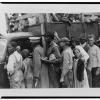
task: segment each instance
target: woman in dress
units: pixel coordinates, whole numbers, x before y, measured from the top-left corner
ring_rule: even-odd
[[[33,88],[33,64],[32,60],[30,56],[29,50],[28,49],[24,49],[22,52],[23,58],[24,59],[22,63],[23,67],[24,76],[25,88]]]
[[[84,54],[83,56],[79,48],[77,46],[74,50],[75,57],[74,62],[73,68],[74,74],[74,84],[75,88],[89,88],[88,79],[86,69],[86,59],[84,58]]]
[[[49,88],[49,81],[48,72],[48,68],[46,64],[41,61],[41,58],[45,57],[45,54],[42,43],[42,38],[40,38],[39,42],[35,42],[34,40],[33,45],[34,45],[33,56],[33,64],[34,68],[33,72],[34,76],[34,82],[35,80],[34,84],[35,82],[35,88]]]
[[[42,59],[42,63],[43,62],[48,66],[48,70],[49,74],[48,72],[49,76],[49,87],[52,88],[59,88],[60,86],[60,78],[61,74],[60,65],[62,59],[59,48],[58,44],[56,42],[54,34],[53,34],[49,35],[47,42],[49,44],[46,46],[49,46],[47,50],[47,59]]]

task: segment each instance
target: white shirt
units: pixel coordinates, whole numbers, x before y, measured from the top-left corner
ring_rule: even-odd
[[[68,48],[65,50],[64,50],[62,54],[63,58],[63,68],[73,69],[72,68],[73,62],[73,57],[74,55],[72,49],[70,47]]]
[[[16,64],[16,59],[18,60],[17,61],[21,61],[22,63],[22,58],[21,54],[19,54],[16,50],[14,53],[9,56],[8,60],[7,69],[8,73],[12,74],[14,71],[14,65]],[[15,57],[16,57],[16,58],[15,58]]]
[[[62,71],[60,82],[63,82],[64,81],[64,77],[69,70],[72,69],[73,63],[73,57],[74,55],[72,50],[69,46],[69,48],[65,49],[62,53],[63,60]]]

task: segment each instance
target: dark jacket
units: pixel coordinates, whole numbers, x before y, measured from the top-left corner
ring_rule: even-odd
[[[77,74],[77,79],[78,81],[82,81],[84,78],[84,62],[80,59],[79,58],[77,65],[77,70],[76,68]]]

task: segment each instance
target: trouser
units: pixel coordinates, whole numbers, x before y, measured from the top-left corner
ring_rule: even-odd
[[[25,88],[25,86],[24,81],[17,81],[17,83],[14,79],[10,79],[10,88]]]
[[[56,71],[55,67],[57,66],[50,66],[49,69],[49,75],[50,83],[52,88],[59,88],[60,86],[60,72],[58,71]]]
[[[24,78],[23,73],[21,69],[17,69],[19,70],[16,70],[13,74],[9,76],[10,86],[10,88],[25,88]]]
[[[73,79],[73,71],[71,70],[69,70],[64,77],[64,81],[62,85],[63,88],[73,88],[74,84]]]
[[[25,80],[25,88],[33,88],[33,79],[34,78],[30,77],[26,79]]]
[[[40,75],[39,77],[35,76],[34,75],[33,82],[33,88],[41,88],[41,86]]]
[[[7,70],[3,69],[5,68],[0,67],[0,88],[10,88],[10,84],[8,79]]]
[[[86,69],[88,78],[89,86],[91,89],[92,85],[92,74],[90,70]]]
[[[92,72],[91,70],[92,76],[92,87],[97,88],[95,87],[100,87],[100,74],[98,75],[96,75],[96,70],[97,72],[98,67],[94,68],[92,68]]]

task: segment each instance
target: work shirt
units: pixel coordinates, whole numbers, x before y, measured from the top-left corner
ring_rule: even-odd
[[[70,47],[68,48],[67,49],[63,51],[62,55],[63,59],[63,68],[72,69],[73,61],[73,57],[74,55],[72,49]]]
[[[72,49],[70,47],[66,49],[62,52],[63,62],[62,69],[61,80],[59,81],[64,81],[64,77],[71,68],[72,70],[73,62],[73,57],[74,55]]]
[[[100,67],[100,51],[99,47],[98,47],[95,45],[91,46],[93,47],[89,47],[88,53],[90,58],[89,60],[88,69],[92,70],[91,69],[93,68]]]
[[[22,70],[22,58],[21,54],[19,54],[16,50],[14,53],[9,56],[7,67],[7,71],[9,76],[10,86],[10,88],[24,88],[24,78]]]
[[[59,46],[53,41],[52,40],[53,43],[50,47],[48,51],[48,55],[52,53],[56,56],[56,60],[57,59],[61,58],[61,55],[59,51]]]
[[[22,67],[22,59],[21,53],[20,55],[16,50],[14,53],[9,56],[8,60],[7,69],[8,73],[13,74],[15,69],[14,70],[15,63],[16,65],[16,60],[20,61],[21,63],[20,63]]]

